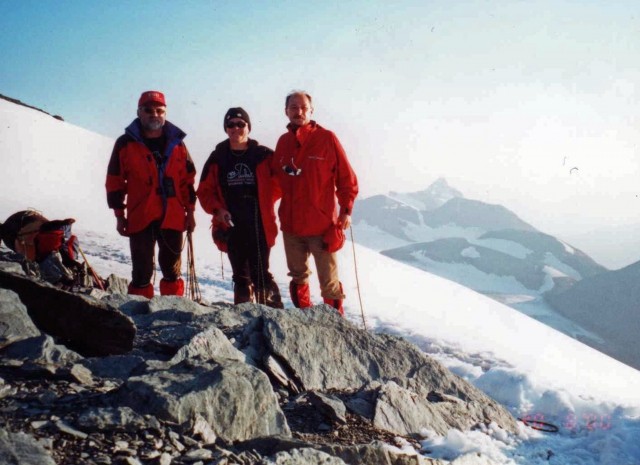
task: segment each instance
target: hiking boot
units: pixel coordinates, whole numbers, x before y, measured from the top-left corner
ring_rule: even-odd
[[[308,283],[302,284],[298,284],[292,281],[290,284],[290,293],[291,299],[295,307],[300,308],[307,308],[312,306],[310,294],[310,289]]]
[[[149,299],[153,298],[154,294],[154,289],[152,284],[150,283],[142,287],[135,286],[131,282],[128,287],[128,295],[137,295],[145,297]]]
[[[273,308],[282,309],[284,308],[281,298],[280,292],[277,283],[273,282],[268,285],[267,289],[257,289],[255,297],[256,297],[256,302],[260,304],[266,305]]]
[[[341,299],[336,299],[324,298],[324,303],[336,309],[340,315],[344,317],[343,300]]]
[[[180,296],[184,296],[184,282],[181,277],[173,281],[162,278],[159,286],[161,295],[166,296],[171,295]]]
[[[234,283],[234,305],[236,305],[249,302],[253,302],[253,290],[251,284],[246,283]]]

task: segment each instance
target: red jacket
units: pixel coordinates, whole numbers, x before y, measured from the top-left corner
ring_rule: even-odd
[[[287,132],[279,138],[273,159],[274,168],[282,191],[282,198],[278,212],[282,230],[288,233],[300,236],[322,235],[336,220],[338,215],[336,200],[340,208],[340,214],[351,214],[358,191],[357,178],[338,139],[334,133],[311,121],[308,125],[296,128],[290,124]],[[284,169],[291,172],[300,169],[299,175],[290,175]]]
[[[186,134],[167,121],[162,129],[166,139],[165,151],[166,161],[159,170],[151,152],[143,142],[139,120],[136,118],[116,142],[109,163],[106,180],[107,201],[110,208],[114,209],[116,216],[123,216],[126,207],[127,231],[132,234],[140,231],[147,227],[152,221],[161,220],[161,228],[185,231],[186,211],[193,211],[195,207],[195,193],[194,186],[196,170],[183,140]]]
[[[280,196],[280,190],[276,182],[272,169],[271,160],[273,151],[263,146],[259,145],[257,141],[249,139],[249,150],[258,150],[263,158],[256,166],[256,180],[262,224],[265,232],[265,237],[268,247],[273,247],[278,232],[274,208],[274,204]],[[225,200],[223,189],[219,177],[219,169],[220,157],[227,155],[230,150],[230,143],[228,139],[218,144],[205,163],[197,190],[197,197],[203,209],[214,217],[212,221],[214,233],[222,226],[215,221],[215,215],[219,209],[229,210]],[[216,243],[220,249],[221,244]]]

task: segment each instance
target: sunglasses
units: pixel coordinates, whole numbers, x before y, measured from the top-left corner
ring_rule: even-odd
[[[145,114],[151,115],[155,114],[160,115],[164,115],[166,112],[166,110],[162,108],[154,107],[144,107],[143,110]]]
[[[230,122],[226,123],[226,128],[230,129],[237,128],[235,127],[242,129],[246,127],[247,125],[245,122],[241,121],[237,122]]]

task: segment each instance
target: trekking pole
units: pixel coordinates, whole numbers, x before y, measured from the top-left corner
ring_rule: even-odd
[[[363,324],[364,329],[367,330],[366,322],[363,307],[362,301],[359,281],[357,264],[356,260],[355,243],[353,233],[353,227],[349,226],[352,245],[353,254],[354,262],[354,266],[356,281],[359,300],[361,313]]]
[[[220,255],[221,271],[221,277],[224,282],[224,268],[223,253],[224,252],[220,251]]]
[[[188,231],[187,236],[187,245],[188,243],[187,254],[188,269],[187,278],[187,289],[188,297],[195,302],[200,303],[202,299],[201,292],[200,290],[195,267],[195,262],[192,233]]]
[[[84,261],[94,280],[98,286],[100,290],[106,291],[105,290],[102,281],[91,266],[88,261],[82,249],[78,243],[78,249],[83,258]]]

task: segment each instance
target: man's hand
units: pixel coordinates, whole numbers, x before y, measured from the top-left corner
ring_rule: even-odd
[[[121,217],[117,217],[117,227],[116,227],[119,234],[126,237],[128,236],[127,227],[127,219],[123,216],[119,216]]]
[[[186,232],[191,233],[194,231],[196,224],[195,220],[194,211],[187,211],[186,215],[185,224]]]
[[[220,208],[217,212],[215,216],[216,221],[217,221],[224,224],[228,227],[233,227],[233,223],[232,222],[230,213],[225,209]]]
[[[342,214],[338,216],[337,224],[343,228],[341,229],[347,229],[350,227],[351,223],[351,216],[347,214]]]

